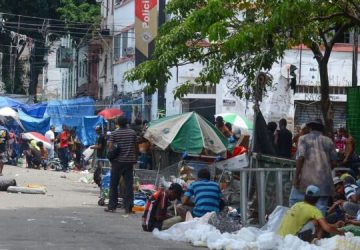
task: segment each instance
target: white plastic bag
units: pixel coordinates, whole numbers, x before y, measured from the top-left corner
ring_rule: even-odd
[[[274,210],[269,216],[269,220],[268,221],[261,229],[262,231],[273,232],[277,232],[278,229],[280,225],[281,220],[289,208],[287,207],[281,206],[277,206]]]

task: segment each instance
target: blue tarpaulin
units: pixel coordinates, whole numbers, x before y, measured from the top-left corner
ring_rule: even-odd
[[[142,102],[143,104],[142,98],[138,98],[134,99],[122,98],[124,99],[118,99],[112,106],[112,107],[121,109],[124,113],[124,116],[130,121],[132,120],[133,112],[135,117],[141,117],[142,111]]]
[[[35,118],[30,116],[23,112],[24,111],[19,110],[18,112],[20,120],[25,130],[25,132],[38,132],[42,134],[44,134],[49,130],[50,122],[50,117],[44,118]]]
[[[44,115],[47,107],[47,102],[40,102],[42,103],[28,104],[22,104],[18,109],[20,108],[23,112],[32,117],[39,118],[43,118]]]
[[[23,103],[14,99],[4,96],[0,96],[0,108],[5,107],[17,108],[22,105],[23,105]]]
[[[82,123],[82,127],[79,134],[79,131],[77,131],[77,135],[79,136],[81,141],[83,145],[87,146],[92,145],[96,143],[96,138],[97,136],[95,130],[96,126],[104,126],[105,122],[105,120],[100,116],[88,116],[83,118]]]
[[[82,118],[86,116],[93,116],[95,113],[95,103],[93,99],[89,97],[84,97],[70,100],[65,100],[49,101],[46,110],[45,117],[50,117],[50,123],[55,126],[58,132],[62,130],[62,125],[64,124],[72,128],[76,128],[77,132],[82,125]]]

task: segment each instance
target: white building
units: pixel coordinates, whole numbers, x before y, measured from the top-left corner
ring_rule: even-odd
[[[41,86],[38,96],[43,100],[64,99],[70,99],[77,95],[77,88],[83,84],[87,84],[89,77],[88,73],[89,69],[88,62],[88,49],[87,45],[76,48],[72,45],[72,39],[68,36],[60,38],[61,39],[51,43],[49,46],[48,54],[45,55],[47,62],[43,69],[43,74],[39,77]]]

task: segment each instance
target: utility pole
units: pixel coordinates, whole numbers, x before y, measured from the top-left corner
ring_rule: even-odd
[[[358,57],[358,41],[359,31],[357,27],[355,27],[354,30],[353,50],[353,54],[352,69],[352,86],[355,87],[357,86],[357,75]]]

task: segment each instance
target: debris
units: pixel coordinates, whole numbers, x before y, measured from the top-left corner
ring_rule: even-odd
[[[19,193],[36,194],[44,194],[46,193],[46,189],[44,186],[36,185],[29,185],[25,186],[9,186],[7,189],[8,192],[15,193]]]

